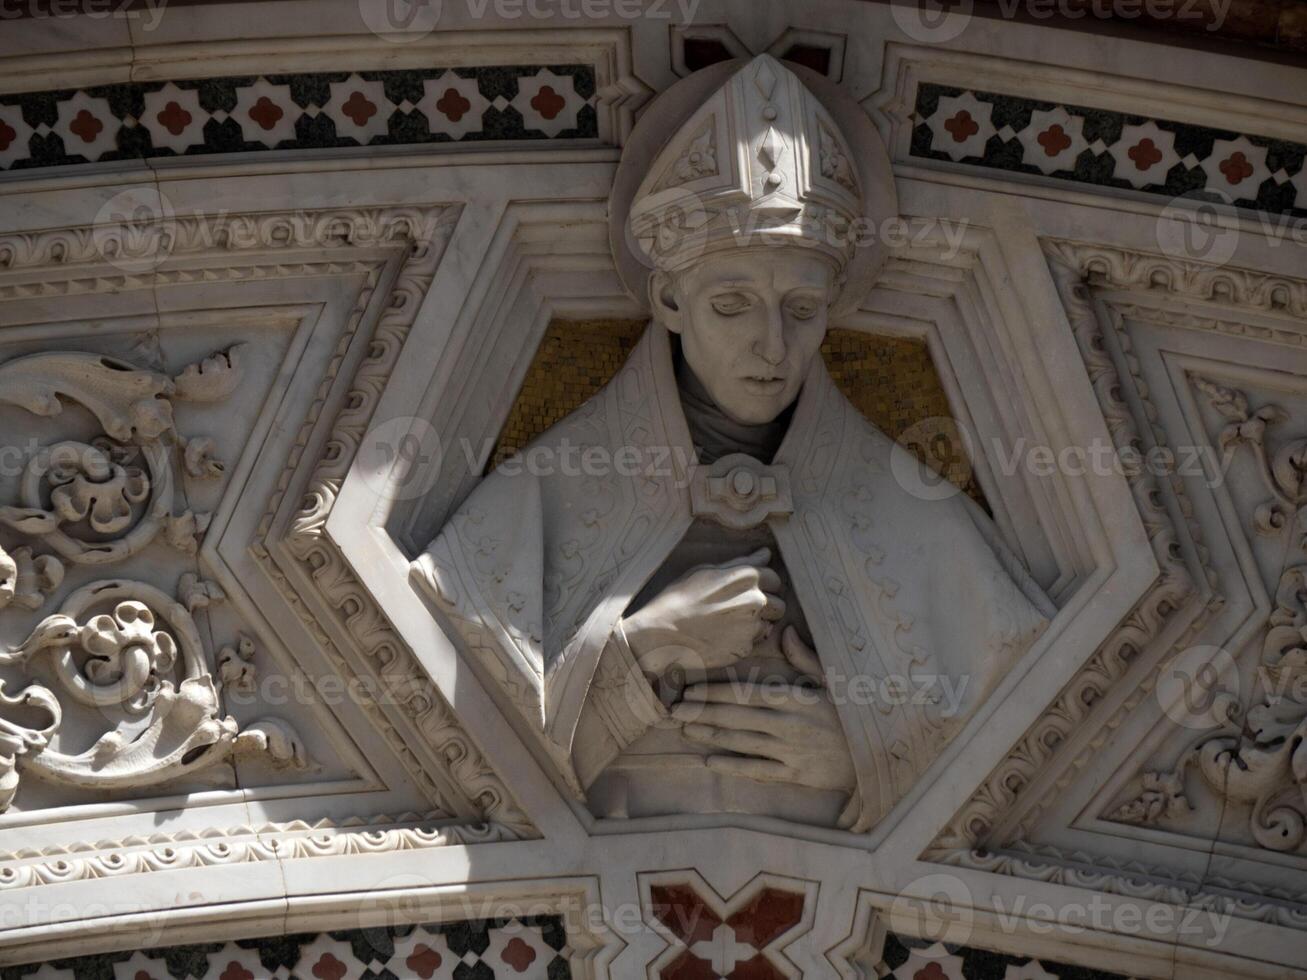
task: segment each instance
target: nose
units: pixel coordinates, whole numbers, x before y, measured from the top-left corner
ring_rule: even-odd
[[[783,362],[786,355],[786,347],[784,335],[784,319],[778,304],[768,304],[764,335],[753,343],[752,348],[753,352],[774,367]]]

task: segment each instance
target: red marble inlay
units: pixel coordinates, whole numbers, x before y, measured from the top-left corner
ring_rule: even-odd
[[[378,107],[360,92],[354,91],[342,106],[342,112],[352,120],[356,126],[363,127],[370,118],[378,113]]]
[[[802,918],[805,900],[803,894],[786,892],[773,888],[765,888],[747,905],[728,919],[727,923],[734,931],[738,941],[761,949],[799,923]]]
[[[530,965],[537,957],[536,951],[520,937],[514,937],[506,946],[501,955],[501,959],[519,973],[524,973]]]
[[[687,885],[659,886],[651,887],[652,908],[654,916],[688,947],[700,941],[710,939],[722,920],[707,906],[693,889]]]
[[[764,888],[745,905],[723,921],[690,885],[662,885],[652,887],[650,893],[653,914],[687,948],[662,971],[662,980],[719,980],[712,961],[704,958],[705,948],[698,943],[713,944],[715,935],[724,925],[733,938],[729,941],[754,952],[737,960],[726,975],[727,980],[783,980],[783,974],[763,955],[762,950],[799,924],[804,913],[805,895],[770,887]]]
[[[0,119],[0,151],[7,150],[17,137],[16,131],[8,124],[4,121]]]
[[[912,980],[949,980],[941,965],[937,962],[932,962],[914,973]]]
[[[1129,149],[1127,155],[1136,165],[1137,170],[1144,171],[1155,165],[1163,159],[1163,152],[1156,146],[1151,138],[1144,138],[1138,143]]]
[[[347,968],[345,964],[330,953],[324,953],[313,966],[311,974],[319,980],[341,980],[347,972]]]
[[[92,143],[104,128],[104,124],[90,112],[82,108],[69,126],[70,132],[79,137],[87,144]]]
[[[1072,140],[1060,124],[1055,124],[1037,136],[1037,142],[1043,147],[1047,157],[1054,157],[1064,151],[1071,146]]]
[[[730,980],[785,980],[784,975],[760,954],[748,960],[738,962],[730,974]]]
[[[673,962],[663,969],[660,975],[661,980],[719,980],[719,976],[709,962],[687,951],[678,956]]]
[[[250,118],[257,124],[266,131],[270,131],[284,115],[284,111],[266,96],[261,96],[249,111]]]
[[[962,143],[980,131],[979,125],[973,118],[968,110],[959,110],[956,114],[945,122],[943,128],[951,134],[956,143]]]
[[[1237,151],[1219,165],[1219,169],[1224,175],[1230,185],[1237,185],[1254,173],[1254,167],[1247,159],[1243,151]]]
[[[566,100],[549,85],[544,85],[531,100],[530,104],[545,120],[553,120],[566,105]]]
[[[430,980],[443,962],[441,955],[435,950],[425,944],[419,944],[405,961],[406,967],[423,980]]]
[[[219,976],[219,980],[255,980],[254,974],[236,961],[230,961],[225,969]]]
[[[453,122],[458,122],[471,108],[471,102],[456,89],[451,87],[446,90],[435,104],[437,109]]]
[[[181,107],[177,101],[173,100],[168,102],[164,109],[157,114],[158,121],[174,136],[179,136],[191,122],[193,118],[190,112]]]

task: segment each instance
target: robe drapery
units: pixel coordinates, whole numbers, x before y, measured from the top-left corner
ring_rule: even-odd
[[[700,502],[692,490],[697,463],[676,384],[668,333],[652,323],[624,365],[600,392],[480,483],[414,564],[414,576],[518,711],[578,797],[597,776],[594,760],[614,755],[576,742],[579,729],[590,742],[600,730],[581,716],[600,717],[603,733],[620,751],[658,718],[658,703],[617,630],[621,615],[689,530]],[[1000,538],[988,516],[963,493],[927,501],[904,490],[894,473],[921,472],[917,460],[869,423],[838,391],[820,358],[815,357],[772,465],[760,468],[789,483],[785,509],[763,516],[778,546],[839,711],[859,785],[841,823],[858,831],[872,826],[900,799],[974,707],[1045,627],[1054,609]],[[952,714],[938,695],[946,688],[965,692],[961,710]],[[880,697],[848,697],[854,686]]]

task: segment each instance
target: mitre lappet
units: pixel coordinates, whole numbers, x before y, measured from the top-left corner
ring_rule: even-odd
[[[765,55],[696,72],[650,105],[627,141],[610,200],[610,235],[617,272],[633,297],[653,308],[653,319],[617,374],[573,413],[535,438],[516,464],[491,471],[456,509],[413,568],[414,580],[527,740],[570,792],[601,818],[732,812],[863,831],[885,816],[1046,625],[1054,610],[980,506],[964,493],[922,495],[914,488],[934,483],[917,459],[870,424],[836,387],[817,351],[824,326],[855,308],[884,257],[883,245],[853,233],[897,212],[889,159],[865,113],[828,81]],[[811,646],[837,732],[832,751],[851,761],[847,787],[782,776],[717,771],[679,724],[667,683],[633,652],[627,626],[666,584],[701,563],[747,554],[772,554],[766,580],[785,592],[786,620]],[[779,365],[757,377],[716,377],[696,359],[690,331],[719,331],[708,338],[726,349],[752,313],[731,320],[735,309],[760,308],[801,265],[808,277],[782,296],[786,330],[809,331],[802,363],[779,326],[767,342],[740,340],[740,356]],[[765,267],[757,300],[719,297],[702,277],[723,261],[746,276]],[[778,403],[760,419],[743,418],[717,397],[733,384],[757,404]],[[567,453],[595,465],[566,466]]]

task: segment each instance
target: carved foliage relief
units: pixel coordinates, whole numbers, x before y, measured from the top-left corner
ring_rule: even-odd
[[[1108,818],[1133,824],[1156,825],[1180,821],[1195,808],[1185,790],[1191,772],[1196,772],[1217,797],[1247,813],[1247,829],[1256,846],[1282,852],[1299,850],[1307,837],[1307,527],[1304,523],[1304,478],[1307,474],[1307,437],[1274,438],[1290,419],[1285,409],[1271,401],[1255,407],[1246,392],[1199,375],[1190,380],[1224,422],[1217,441],[1227,467],[1238,454],[1248,456],[1265,492],[1265,500],[1253,509],[1250,528],[1259,536],[1277,541],[1283,558],[1274,592],[1272,610],[1260,636],[1254,694],[1246,713],[1223,679],[1211,672],[1193,677],[1194,698],[1206,701],[1219,724],[1188,749],[1171,769],[1144,771],[1140,793],[1113,809]]]
[[[19,644],[0,647],[0,810],[9,807],[29,774],[60,786],[120,792],[159,787],[245,752],[264,753],[278,764],[303,768],[308,761],[293,728],[273,718],[242,726],[223,709],[223,690],[251,684],[254,642],[241,635],[217,653],[196,615],[225,598],[221,588],[192,571],[182,574],[171,591],[131,578],[96,578],[56,600],[67,573],[78,566],[99,570],[121,564],[157,542],[186,556],[196,555],[210,516],[186,506],[186,485],[220,478],[225,467],[209,437],[177,430],[174,403],[215,403],[230,398],[241,382],[244,344],[211,353],[173,377],[115,357],[73,349],[15,357],[0,365],[0,401],[31,414],[68,422],[69,429],[88,416],[100,432],[88,439],[71,437],[29,447],[17,479],[17,499],[0,504],[0,524],[9,532],[0,544],[0,618],[31,612],[42,614]]]

